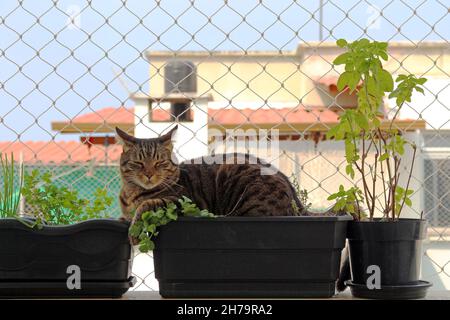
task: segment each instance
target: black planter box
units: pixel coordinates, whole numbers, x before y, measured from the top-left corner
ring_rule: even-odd
[[[211,219],[205,218],[190,218],[184,217],[161,228],[154,252],[155,276],[159,282],[160,294],[165,297],[332,297],[335,292],[335,283],[339,272],[341,252],[345,244],[347,222],[353,218],[347,216],[333,217],[221,217]]]
[[[114,220],[105,219],[91,220],[68,226],[45,226],[41,229],[31,228],[14,219],[0,219],[0,297],[28,297],[39,296],[52,297],[65,296],[80,297],[84,296],[97,297],[120,297],[132,286],[134,280],[131,276],[132,252],[128,236],[128,224]],[[80,279],[81,289],[69,289],[66,282],[72,273],[68,272],[68,266],[77,265],[80,269]]]

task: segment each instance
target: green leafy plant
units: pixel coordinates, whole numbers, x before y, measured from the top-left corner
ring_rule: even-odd
[[[413,75],[400,75],[394,80],[397,84],[395,89],[392,75],[383,68],[383,62],[388,60],[387,43],[362,39],[349,43],[343,39],[339,39],[336,45],[347,50],[334,60],[334,65],[344,65],[345,71],[340,75],[337,85],[339,90],[347,89],[351,93],[356,91],[358,104],[356,109],[347,109],[341,114],[339,123],[327,132],[327,138],[345,141],[346,174],[354,179],[357,171],[361,176],[363,187],[361,189],[355,186],[347,190],[343,186],[339,186],[339,191],[331,195],[328,200],[337,200],[336,208],[347,210],[357,218],[361,219],[362,208],[367,207],[369,220],[373,220],[375,214],[377,197],[375,193],[377,181],[383,186],[383,201],[381,201],[381,208],[384,218],[394,220],[398,218],[403,209],[404,205],[411,206],[412,202],[410,198],[414,191],[409,188],[417,148],[415,144],[405,139],[400,132],[394,125],[400,111],[405,102],[411,102],[411,98],[414,91],[424,93],[422,85],[426,82],[426,78],[418,78]],[[409,175],[405,186],[400,186],[400,164],[405,151],[405,147],[410,147],[413,152],[413,160],[409,165]],[[391,98],[395,98],[396,103],[394,116],[386,122],[382,121],[384,115],[379,111],[386,93]],[[374,152],[374,161],[369,161],[368,156],[370,152]]]
[[[2,184],[2,189],[0,189],[0,218],[17,217],[20,203],[21,197],[20,198],[23,182],[23,166],[21,165],[19,166],[19,170],[17,173],[16,170],[14,160],[14,156],[15,155],[11,154],[10,160],[7,155],[0,154],[0,161]],[[18,181],[16,182],[15,180],[17,175]]]
[[[70,224],[90,219],[107,217],[106,209],[112,204],[113,198],[107,195],[107,190],[100,188],[96,189],[93,195],[93,200],[80,198],[76,190],[71,190],[64,186],[59,186],[54,183],[51,172],[40,173],[38,170],[33,170],[30,174],[26,173],[22,193],[27,203],[32,209],[32,213],[37,219],[36,224],[46,223],[56,225],[61,225]]]
[[[360,213],[362,212],[362,208],[359,207],[363,200],[362,191],[356,187],[352,187],[347,190],[345,190],[344,186],[340,184],[339,191],[329,196],[327,200],[337,200],[333,207],[333,211],[337,212],[342,211],[353,213],[357,212]]]
[[[217,216],[205,210],[201,210],[187,197],[184,196],[178,200],[178,205],[172,202],[163,207],[143,213],[140,220],[136,221],[130,228],[130,236],[139,240],[139,250],[143,253],[154,250],[154,244],[153,240],[158,234],[158,228],[178,219],[178,215],[180,214],[184,216],[212,218]]]

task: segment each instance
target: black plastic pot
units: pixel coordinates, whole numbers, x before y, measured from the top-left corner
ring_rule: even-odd
[[[154,252],[155,276],[159,282],[160,294],[164,297],[331,297],[335,292],[335,282],[338,276],[342,248],[344,247],[347,223],[351,216],[333,217],[242,217],[190,218],[184,217],[161,228]]]
[[[131,276],[132,252],[128,236],[128,224],[114,220],[105,219],[91,220],[68,226],[45,226],[41,229],[33,229],[14,219],[0,219],[0,296],[4,297],[61,296],[120,297],[133,285],[134,281]],[[74,273],[67,268],[74,265],[80,267],[80,279],[81,289],[69,289],[67,283],[68,277]]]
[[[349,223],[348,232],[350,259],[352,281],[348,283],[354,296],[365,298],[399,298],[420,298],[425,296],[427,288],[431,285],[420,280],[420,276],[422,256],[422,241],[426,235],[426,221],[415,219],[401,219],[394,222],[376,220],[371,222],[360,222],[354,221]],[[380,273],[380,289],[373,288],[369,289],[367,285],[367,280],[374,272],[367,268],[371,266],[379,267]]]

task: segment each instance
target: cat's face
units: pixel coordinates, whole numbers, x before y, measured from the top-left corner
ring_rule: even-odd
[[[119,140],[123,143],[123,151],[120,161],[120,170],[124,183],[134,184],[148,190],[154,189],[159,186],[164,187],[168,187],[178,180],[179,176],[179,168],[172,160],[172,144],[171,139],[172,135],[177,127],[165,135],[158,138],[148,139],[139,139],[129,135],[120,129],[116,128]]]

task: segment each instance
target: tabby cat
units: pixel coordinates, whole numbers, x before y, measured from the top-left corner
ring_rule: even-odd
[[[172,136],[176,128],[159,138],[145,139],[139,139],[129,135],[116,127],[117,134],[123,145],[123,152],[120,159],[120,169],[123,185],[120,194],[120,201],[122,212],[122,219],[130,221],[135,211],[135,219],[140,219],[140,215],[145,212],[178,200],[183,196],[190,198],[200,209],[205,209],[217,215],[236,216],[291,216],[303,211],[303,207],[287,177],[279,171],[275,171],[271,174],[261,174],[263,170],[272,166],[259,159],[243,154],[233,154],[221,155],[223,161],[227,157],[231,157],[233,161],[219,162],[224,164],[213,163],[212,157],[206,157],[185,163],[177,164],[172,154]]]
[[[307,211],[299,200],[293,187],[286,176],[278,171],[273,171],[274,174],[262,174],[262,170],[273,167],[259,159],[246,155],[238,154],[220,155],[223,164],[213,163],[211,157],[206,157],[179,164],[174,161],[172,153],[173,146],[171,139],[176,127],[172,131],[158,138],[148,139],[138,139],[116,128],[117,134],[123,145],[123,151],[120,161],[120,169],[123,185],[119,196],[122,212],[122,220],[132,221],[134,212],[134,221],[140,218],[142,213],[165,205],[170,202],[175,202],[183,196],[190,198],[201,209],[205,209],[217,215],[236,216],[290,216],[302,213],[306,215],[313,215],[314,213]],[[350,270],[347,256],[341,271],[340,277],[337,282],[337,289],[341,291],[345,289],[344,281],[350,278]],[[231,157],[233,161],[224,161],[226,157]],[[330,215],[331,211],[319,214]]]

